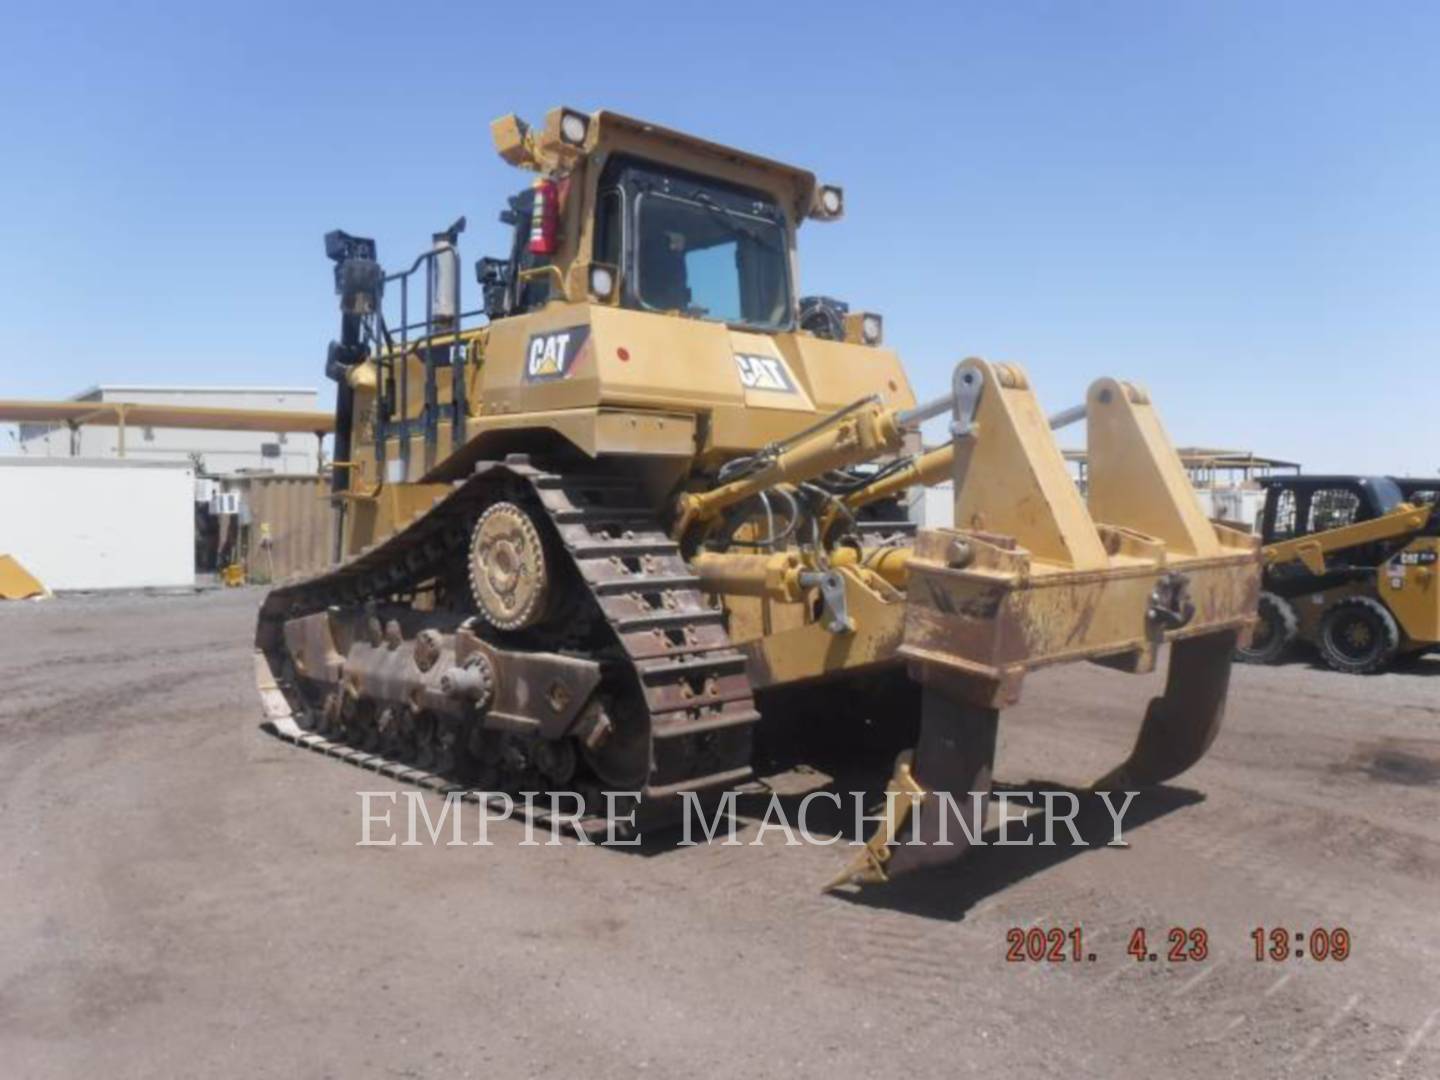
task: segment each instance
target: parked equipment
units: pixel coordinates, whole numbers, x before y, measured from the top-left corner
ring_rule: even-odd
[[[1423,478],[1391,477],[1400,490],[1405,501],[1417,506],[1432,506],[1440,501],[1440,477]]]
[[[963,833],[950,821],[951,847],[889,846],[893,838],[935,839],[947,806],[974,827],[979,806],[964,793],[989,791],[999,710],[1017,700],[1026,673],[1039,666],[1091,658],[1133,673],[1152,669],[1162,644],[1172,646],[1166,692],[1151,703],[1131,757],[1097,782],[1110,788],[1160,783],[1202,756],[1220,724],[1236,638],[1252,623],[1260,569],[1254,537],[1207,522],[1143,389],[1105,378],[1053,423],[1087,422],[1090,453],[1089,505],[1076,489],[1023,369],[965,359],[945,396],[918,407],[878,315],[829,302],[806,330],[793,275],[796,232],[803,221],[840,218],[844,194],[805,171],[623,116],[554,109],[539,130],[506,116],[491,127],[501,158],[536,175],[501,217],[514,231],[508,255],[478,262],[484,312],[464,312],[457,278],[435,268],[454,256],[463,218],[403,272],[382,271],[373,241],[335,231],[326,238],[343,319],[326,367],[338,384],[335,498],[343,509],[334,571],[272,591],[259,614],[257,668],[268,718],[289,739],[426,785],[579,792],[587,815],[605,810],[600,790],[634,792],[641,825],[672,822],[690,797],[702,804],[752,777],[756,757],[777,745],[779,727],[818,751],[842,739],[863,709],[884,743],[916,746],[896,767],[888,819],[841,880],[870,881],[964,853]],[[957,528],[915,531],[903,514],[908,489],[953,480]],[[940,448],[920,453],[917,426],[943,415],[952,434]]]
[[[17,559],[8,554],[0,554],[0,599],[27,599],[48,595],[44,585],[24,568]]]
[[[1429,505],[1411,504],[1397,482],[1387,477],[1345,476],[1296,476],[1264,479],[1266,499],[1262,522],[1264,589],[1259,602],[1259,621],[1250,643],[1237,651],[1243,661],[1277,663],[1297,640],[1314,645],[1327,665],[1340,672],[1367,674],[1385,670],[1400,656],[1420,654],[1440,642],[1440,590],[1436,577],[1440,538],[1440,519]]]

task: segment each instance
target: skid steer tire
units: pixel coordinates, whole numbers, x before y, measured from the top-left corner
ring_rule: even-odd
[[[1388,668],[1398,652],[1401,636],[1394,618],[1386,607],[1377,600],[1366,597],[1354,597],[1336,602],[1322,617],[1318,638],[1319,651],[1326,664],[1336,671],[1351,674],[1373,674]]]
[[[1261,594],[1258,605],[1259,620],[1254,630],[1250,644],[1236,649],[1235,658],[1241,662],[1255,664],[1274,664],[1281,660],[1295,639],[1298,631],[1298,617],[1292,605],[1286,600],[1272,593],[1266,592]]]

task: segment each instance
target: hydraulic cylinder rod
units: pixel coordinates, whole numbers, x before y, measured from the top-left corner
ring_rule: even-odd
[[[751,554],[700,552],[692,560],[691,565],[705,591],[726,595],[739,595],[769,597],[786,602],[795,602],[803,596],[803,589],[800,583],[801,561],[797,553]]]
[[[678,532],[682,533],[693,524],[713,520],[727,509],[777,484],[803,482],[835,469],[844,468],[901,449],[904,430],[900,410],[885,409],[876,402],[867,402],[861,407],[848,411],[837,420],[803,437],[759,462],[753,472],[706,492],[686,493],[680,497]]]
[[[692,559],[691,566],[699,578],[703,591],[721,594],[763,597],[786,603],[796,603],[813,583],[806,580],[817,571],[795,551],[771,554],[760,554],[702,551]],[[828,562],[831,568],[850,568],[869,571],[897,588],[904,589],[912,550],[907,547],[889,547],[861,552],[849,547],[839,547],[829,554]]]
[[[954,457],[954,443],[947,442],[912,459],[900,468],[851,493],[844,498],[845,504],[852,510],[900,493],[913,486],[931,486],[949,477]]]
[[[950,476],[955,454],[955,443],[951,441],[923,453],[909,461],[905,466],[846,496],[844,502],[852,510],[900,493],[913,486],[932,486],[945,480]],[[1069,426],[1086,418],[1086,405],[1082,404],[1061,411],[1049,417],[1047,422],[1053,431]],[[918,415],[923,420],[939,415],[945,410],[935,408],[936,401],[902,415],[902,422]],[[954,399],[946,398],[948,404]]]

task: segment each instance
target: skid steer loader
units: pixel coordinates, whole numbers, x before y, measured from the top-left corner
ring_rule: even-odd
[[[1238,658],[1251,663],[1277,663],[1300,641],[1313,646],[1334,671],[1369,675],[1386,670],[1399,658],[1424,653],[1440,642],[1440,585],[1436,576],[1440,554],[1440,517],[1423,498],[1435,482],[1399,481],[1383,476],[1311,475],[1265,479],[1266,497],[1260,523],[1265,568],[1256,629],[1249,644],[1239,649]]]

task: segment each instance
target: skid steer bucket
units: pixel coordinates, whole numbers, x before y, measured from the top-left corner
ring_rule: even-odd
[[[882,827],[833,884],[882,881],[892,875],[960,857],[983,823],[1001,710],[1018,701],[1025,675],[1037,667],[1087,659],[1133,673],[1153,671],[1161,645],[1169,645],[1169,671],[1163,694],[1151,701],[1130,757],[1092,785],[1099,790],[1136,788],[1163,782],[1193,765],[1213,742],[1223,715],[1233,648],[1254,622],[1260,575],[1259,543],[1248,534],[1208,521],[1143,389],[1108,377],[1091,384],[1085,405],[1067,415],[1088,422],[1088,489],[1082,497],[1021,368],[970,359],[956,368],[952,436],[955,527],[920,531],[910,557],[901,654],[924,690],[918,746],[898,762]]]

